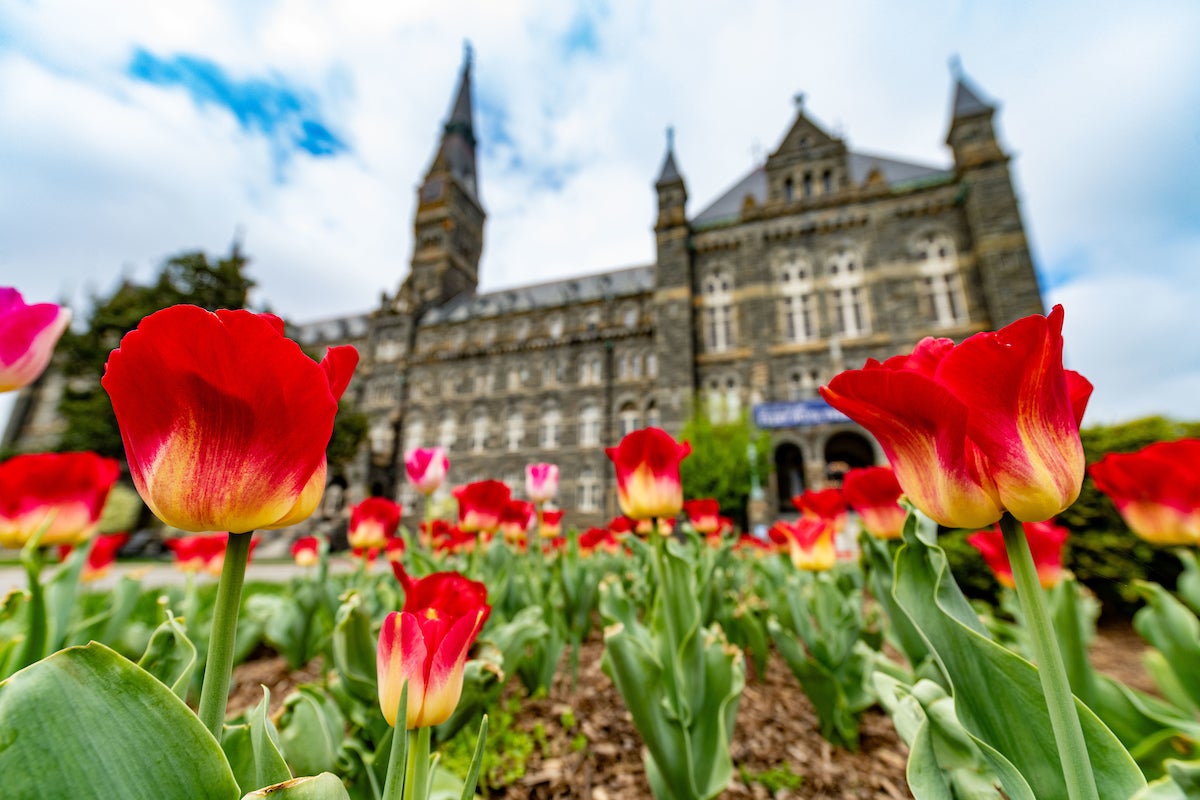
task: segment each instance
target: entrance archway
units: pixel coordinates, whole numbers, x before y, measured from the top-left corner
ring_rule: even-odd
[[[863,435],[848,430],[834,434],[827,440],[824,451],[825,468],[827,480],[840,485],[843,474],[852,469],[873,466],[875,462],[874,451],[871,444]]]
[[[774,455],[778,507],[779,511],[789,511],[793,509],[791,498],[796,495],[801,494],[805,489],[804,466],[803,455],[799,447],[793,443],[782,443],[776,449]]]

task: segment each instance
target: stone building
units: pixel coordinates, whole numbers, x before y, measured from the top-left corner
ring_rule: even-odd
[[[654,264],[495,292],[477,292],[486,214],[479,193],[470,60],[466,59],[433,161],[418,189],[411,270],[398,288],[369,313],[295,326],[294,335],[308,347],[347,342],[358,344],[363,360],[351,391],[370,421],[369,444],[359,461],[333,480],[326,511],[368,493],[394,494],[412,509],[417,501],[403,479],[403,453],[417,445],[447,447],[455,484],[495,476],[521,491],[525,464],[547,460],[561,466],[560,505],[571,508],[573,524],[588,525],[615,514],[614,475],[603,450],[632,429],[655,424],[677,434],[696,399],[718,417],[752,411],[756,424],[769,430],[775,468],[768,485],[769,513],[790,509],[789,497],[803,489],[819,487],[845,468],[884,462],[872,437],[821,402],[816,389],[841,370],[908,350],[925,335],[962,338],[1044,310],[1005,153],[994,130],[995,108],[962,76],[955,77],[947,138],[952,164],[929,166],[857,152],[816,122],[798,99],[794,121],[770,156],[697,213],[689,216],[687,187],[670,139],[657,179],[656,259]],[[6,438],[20,434],[15,418]]]

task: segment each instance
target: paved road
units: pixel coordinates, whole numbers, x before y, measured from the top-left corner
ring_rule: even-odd
[[[185,576],[168,561],[157,564],[116,564],[105,577],[86,586],[92,589],[105,589],[113,587],[123,574],[139,574],[145,587],[173,585],[183,585]],[[284,582],[305,570],[289,562],[252,562],[247,569],[246,580]],[[21,566],[0,566],[0,597],[13,589],[26,587],[26,574]],[[348,572],[355,568],[347,559],[335,558],[330,562],[330,570],[338,572]],[[373,570],[387,570],[387,564],[377,563]],[[47,578],[54,568],[50,565],[44,573]],[[216,580],[216,578],[201,577],[201,580]]]

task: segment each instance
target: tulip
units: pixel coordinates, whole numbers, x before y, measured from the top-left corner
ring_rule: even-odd
[[[312,567],[319,563],[320,542],[316,536],[299,537],[292,545],[291,551],[295,564],[302,567]]]
[[[525,542],[528,529],[536,514],[535,506],[527,501],[511,499],[505,506],[500,518],[499,529],[505,540],[510,544],[521,544]]]
[[[405,552],[406,547],[404,539],[399,537],[393,537],[387,541],[383,549],[384,556],[388,562],[395,564],[401,561]]]
[[[101,512],[109,493],[119,474],[119,462],[88,452],[18,455],[0,464],[0,547],[21,548],[40,531],[39,545],[46,546],[81,543],[96,533]]]
[[[357,549],[382,549],[395,536],[399,526],[401,515],[401,507],[389,499],[381,497],[371,497],[352,507],[347,536],[350,547]]]
[[[458,527],[447,524],[443,527],[435,527],[434,535],[432,541],[432,546],[435,551],[452,553],[469,552],[473,551],[477,543],[477,535],[463,530]]]
[[[55,345],[70,323],[71,310],[48,303],[27,305],[18,290],[8,287],[0,287],[0,393],[15,390],[30,384],[40,376],[50,361]]]
[[[891,468],[886,466],[853,469],[846,473],[843,480],[843,493],[846,501],[860,517],[863,526],[870,535],[880,539],[895,539],[901,537],[907,511],[897,502],[903,493]]]
[[[560,509],[555,510],[546,510],[542,511],[541,520],[541,526],[539,532],[542,537],[551,538],[560,535],[562,528],[562,519],[564,515],[564,511]]]
[[[1155,544],[1170,545],[1200,545],[1200,439],[1185,439],[1176,441],[1154,443],[1137,452],[1125,454],[1109,453],[1088,469],[1099,490],[1110,497],[1128,526],[1136,535]]]
[[[606,448],[606,452],[616,468],[618,503],[625,516],[635,520],[674,517],[683,507],[683,493],[680,475],[680,463],[691,451],[690,443],[678,443],[666,432],[657,428],[647,428],[628,433],[616,448]]]
[[[830,569],[836,564],[837,554],[834,542],[834,530],[829,521],[808,517],[801,517],[795,524],[780,520],[768,532],[773,541],[787,546],[793,565],[798,569],[809,571],[822,571]]]
[[[619,548],[619,543],[613,532],[609,529],[593,527],[578,536],[578,544],[581,553],[590,554],[598,550],[602,550],[615,553]]]
[[[439,447],[432,448],[417,448],[410,451],[405,458],[405,466],[408,479],[418,491],[427,496],[435,492],[443,483],[447,475],[450,465],[448,457],[444,449]]]
[[[116,559],[117,551],[128,541],[129,536],[126,532],[108,535],[98,535],[94,538],[81,574],[81,579],[85,581],[94,581],[106,575],[109,569]],[[65,560],[73,550],[73,545],[65,544],[59,546],[59,554],[60,560]]]
[[[1024,530],[1033,558],[1039,581],[1043,587],[1049,589],[1058,583],[1063,572],[1062,551],[1069,532],[1050,521],[1034,523],[1023,523]],[[998,526],[990,530],[977,532],[967,537],[967,541],[979,551],[1001,585],[1014,589],[1014,577],[1001,531]]]
[[[721,521],[719,505],[717,500],[712,498],[702,498],[685,501],[683,505],[683,510],[687,515],[692,526],[697,532],[703,535],[717,534],[721,528]]]
[[[490,614],[485,585],[453,572],[435,573],[419,580],[411,579],[397,563],[393,568],[405,591],[403,610],[388,614],[381,629],[377,654],[377,674],[381,709],[389,725],[395,727],[402,686],[407,682],[408,692],[406,727],[410,729],[437,725],[449,718],[461,697],[464,667],[469,649]]]
[[[494,480],[486,480],[468,484],[454,489],[452,493],[458,503],[459,528],[467,533],[494,532],[499,528],[501,519],[511,498],[510,489],[502,482]]]
[[[431,546],[439,539],[443,537],[452,526],[448,521],[440,519],[421,521],[418,526],[418,535],[420,543],[427,548]]]
[[[648,518],[632,521],[632,527],[634,532],[638,535],[643,537],[648,536],[657,530],[658,534],[664,537],[668,537],[672,535],[675,523],[675,517],[663,519]]]
[[[749,534],[742,534],[734,545],[734,549],[741,552],[747,552],[757,557],[762,557],[775,551],[773,545],[769,542]]]
[[[821,490],[808,490],[792,498],[793,505],[806,517],[829,521],[836,533],[844,527],[847,514],[847,505],[841,489],[834,487]]]
[[[228,537],[227,533],[210,534],[180,537],[165,540],[165,544],[175,555],[177,569],[186,573],[194,573],[202,571],[219,573],[223,562]]]
[[[1083,377],[1062,367],[1062,306],[1056,306],[1047,318],[1036,314],[1019,320],[998,331],[976,334],[957,346],[950,339],[923,339],[910,355],[893,357],[882,363],[871,358],[862,369],[843,372],[821,389],[823,399],[873,433],[885,452],[906,495],[913,504],[942,525],[982,529],[996,522],[1006,510],[1022,522],[1050,519],[1074,502],[1081,488],[1085,462],[1078,429],[1092,387]]]
[[[194,532],[218,529],[237,533],[288,526],[306,518],[316,509],[324,489],[327,468],[325,456],[339,399],[347,387],[359,355],[351,346],[332,347],[319,365],[286,337],[279,317],[240,310],[211,312],[181,304],[147,316],[110,355],[102,382],[112,401],[135,486],[152,511],[171,526]]]
[[[623,515],[619,515],[610,520],[607,527],[614,535],[620,537],[634,532],[635,528],[635,523],[627,517]]]
[[[527,464],[526,471],[526,493],[530,501],[536,504],[541,504],[552,500],[557,494],[559,482],[559,469],[557,465],[544,463]]]

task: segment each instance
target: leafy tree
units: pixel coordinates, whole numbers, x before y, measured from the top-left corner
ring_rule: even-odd
[[[333,431],[326,452],[331,474],[336,473],[346,464],[355,457],[367,435],[369,424],[367,415],[356,410],[344,400],[340,404],[334,423]]]
[[[753,442],[756,458],[756,471],[760,486],[765,487],[770,463],[770,442],[768,433],[755,429],[746,413],[733,422],[717,420],[705,411],[702,403],[694,403],[696,410],[683,426],[680,437],[691,444],[693,454],[681,463],[681,474],[685,495],[689,499],[711,497],[717,500],[723,513],[745,527],[751,484],[751,468],[748,450]]]
[[[58,445],[60,450],[90,450],[123,460],[124,450],[110,401],[100,384],[105,362],[122,337],[149,314],[175,304],[189,303],[211,310],[243,307],[254,282],[243,273],[247,262],[236,241],[227,256],[213,263],[203,252],[188,252],[169,258],[154,284],[140,285],[125,280],[109,297],[92,297],[92,310],[85,330],[67,332],[59,343],[55,363],[67,378],[67,386],[60,401],[59,410],[67,426]]]

